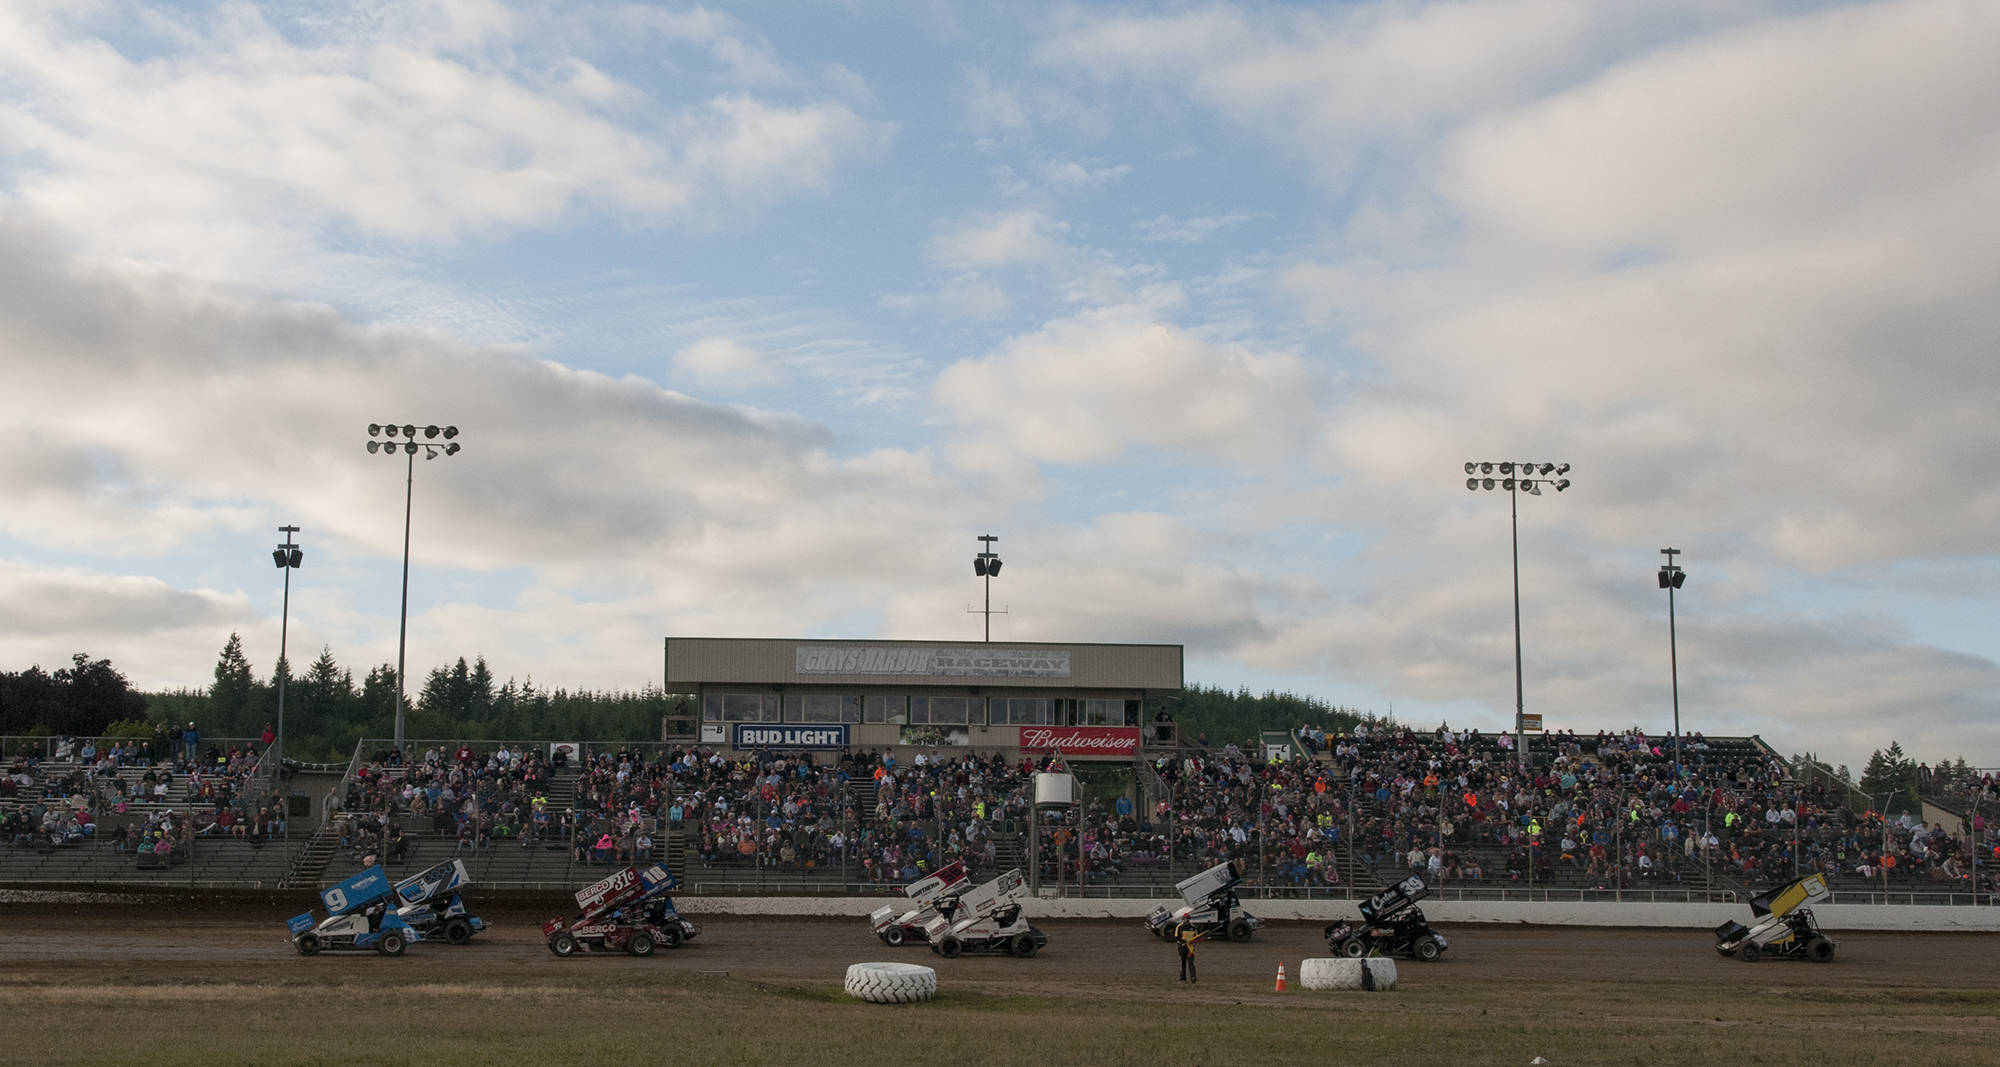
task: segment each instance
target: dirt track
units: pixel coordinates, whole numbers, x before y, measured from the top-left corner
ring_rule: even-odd
[[[1103,997],[1144,996],[1175,983],[1175,952],[1133,921],[1048,921],[1049,946],[1039,958],[1019,961],[1004,955],[943,960],[919,945],[892,950],[870,934],[862,920],[699,917],[703,933],[682,948],[646,960],[617,956],[559,960],[546,951],[537,926],[556,910],[519,908],[485,912],[496,928],[463,948],[424,942],[393,961],[368,953],[298,957],[285,935],[284,919],[301,909],[265,904],[226,909],[200,908],[0,904],[0,972],[17,981],[293,981],[315,974],[371,974],[403,980],[526,979],[614,976],[632,969],[667,968],[778,983],[838,983],[851,962],[896,959],[935,966],[960,988],[1000,993],[1033,992]],[[1751,964],[1716,956],[1702,931],[1466,925],[1442,927],[1452,946],[1439,964],[1401,963],[1405,984],[1483,985],[1560,980],[1620,984],[1673,981],[1765,989],[2000,989],[2000,934],[1831,933],[1840,941],[1840,956],[1831,966],[1780,960]],[[1202,993],[1219,997],[1269,990],[1279,962],[1295,977],[1300,959],[1328,955],[1317,924],[1272,923],[1249,944],[1205,943],[1198,952]]]

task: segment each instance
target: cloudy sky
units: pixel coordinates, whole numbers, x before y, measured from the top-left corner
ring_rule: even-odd
[[[1520,575],[1527,709],[1576,730],[1671,723],[1667,601],[1654,580],[1662,546],[1680,547],[1690,580],[1676,598],[1683,724],[1855,763],[1896,737],[1916,756],[2000,766],[2000,418],[2000,7],[1989,0],[1390,0],[1333,4],[846,2],[726,5],[409,0],[302,3],[11,0],[0,23],[0,670],[108,656],[140,686],[203,685],[232,629],[266,676],[279,653],[278,525],[304,528],[290,614],[294,660],[326,648],[354,668],[395,660],[404,463],[365,452],[369,422],[456,423],[464,452],[415,467],[410,636],[411,671],[482,652],[499,674],[588,689],[657,683],[664,635],[977,639],[976,535],[1000,536],[994,639],[1183,642],[1190,682],[1289,689],[1421,724],[1508,725],[1515,693],[1507,495],[1465,491],[1465,460],[1570,461],[1571,489],[1520,500]]]

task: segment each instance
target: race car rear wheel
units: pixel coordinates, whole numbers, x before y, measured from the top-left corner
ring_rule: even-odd
[[[1341,943],[1339,950],[1341,956],[1352,959],[1362,958],[1366,953],[1368,947],[1361,939],[1351,938]]]
[[[957,937],[945,936],[937,945],[938,952],[945,958],[957,958],[963,950],[963,943]]]
[[[575,954],[578,948],[578,943],[573,935],[565,931],[553,935],[549,940],[548,944],[551,952],[558,957],[566,958]]]
[[[905,934],[900,924],[888,927],[881,935],[883,941],[891,947],[900,947],[905,941]]]
[[[298,953],[303,956],[311,956],[317,954],[320,949],[320,944],[317,935],[309,932],[298,937],[295,942]]]
[[[1227,927],[1226,935],[1229,940],[1241,942],[1249,940],[1252,932],[1248,920],[1239,917],[1230,921]]]
[[[461,917],[448,920],[444,925],[443,930],[444,939],[450,944],[460,946],[467,944],[471,940],[473,933],[470,921]]]
[[[1424,962],[1435,962],[1441,956],[1441,951],[1435,939],[1427,937],[1418,941],[1414,947],[1414,954],[1417,959]]]
[[[1741,947],[1738,954],[1741,960],[1747,963],[1759,962],[1762,956],[1762,949],[1754,943],[1746,942]]]
[[[1029,958],[1036,954],[1037,948],[1035,939],[1032,934],[1024,932],[1015,935],[1009,940],[1008,951],[1013,955],[1020,958]]]
[[[385,956],[398,956],[403,953],[405,946],[405,939],[401,933],[390,931],[382,934],[377,945],[378,951]]]
[[[664,947],[671,950],[677,948],[682,944],[683,938],[682,931],[676,926],[663,927],[661,933],[661,942]]]
[[[654,938],[643,930],[632,935],[627,945],[627,949],[630,954],[637,957],[646,957],[653,954],[655,947]]]
[[[1807,949],[1807,955],[1810,960],[1821,963],[1831,962],[1835,955],[1835,946],[1833,942],[1824,938],[1815,938],[1809,945]]]

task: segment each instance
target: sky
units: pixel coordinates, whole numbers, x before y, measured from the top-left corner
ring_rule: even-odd
[[[1183,643],[1189,683],[1292,691],[1421,726],[1504,728],[1514,719],[1514,582],[1508,494],[1465,489],[1465,461],[1569,462],[1571,487],[1517,501],[1524,706],[1552,728],[1670,730],[1677,655],[1680,723],[1854,765],[1894,738],[1914,758],[1999,766],[2000,436],[2000,6],[1985,0],[1537,0],[1130,4],[888,0],[699,6],[594,2],[10,0],[0,24],[0,670],[105,657],[143,689],[205,685],[232,631],[259,673],[327,651],[357,672],[396,659],[407,474],[410,673],[483,654],[498,676],[591,690],[659,684],[664,636],[979,640],[978,535],[997,535],[993,640]],[[436,461],[368,454],[369,423],[457,425],[462,452]],[[1670,609],[1655,573],[1670,545],[1688,574]],[[269,550],[300,526],[288,603]]]

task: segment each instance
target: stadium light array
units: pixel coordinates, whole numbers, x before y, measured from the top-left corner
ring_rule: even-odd
[[[1686,574],[1674,561],[1681,550],[1669,547],[1659,551],[1668,561],[1660,567],[1657,575],[1659,587],[1669,593],[1670,645],[1670,665],[1672,685],[1674,765],[1675,790],[1681,788],[1681,733],[1678,702],[1677,639],[1674,602],[1674,592],[1684,586]]]
[[[405,533],[399,632],[394,729],[395,748],[400,749],[404,739],[405,717],[404,705],[411,514],[415,455],[422,451],[427,461],[455,455],[461,450],[458,427],[453,426],[375,423],[368,426],[369,440],[365,443],[368,453],[393,456],[401,452],[407,459]]]
[[[1524,769],[1528,763],[1524,702],[1518,548],[1518,496],[1523,493],[1540,497],[1545,486],[1559,493],[1570,487],[1570,464],[1564,462],[1501,461],[1467,461],[1463,466],[1468,491],[1507,491],[1510,497],[1510,526],[1512,541],[1516,693],[1516,736],[1519,762]]]

